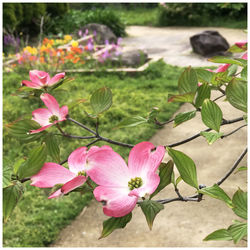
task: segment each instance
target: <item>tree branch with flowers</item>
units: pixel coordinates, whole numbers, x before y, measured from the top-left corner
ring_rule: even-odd
[[[238,188],[231,199],[220,186],[238,167],[247,152],[247,147],[224,174],[213,186],[206,187],[198,182],[196,164],[189,156],[182,152],[174,149],[174,147],[187,143],[201,136],[205,138],[210,146],[215,141],[232,135],[247,125],[247,41],[237,43],[228,50],[233,53],[243,53],[240,58],[236,57],[214,57],[208,60],[222,64],[215,70],[186,68],[179,78],[178,85],[179,93],[168,95],[168,102],[191,103],[193,110],[178,114],[170,121],[159,121],[159,109],[153,108],[146,117],[138,116],[126,118],[115,128],[131,127],[143,124],[154,124],[159,127],[169,123],[177,126],[195,117],[196,113],[201,112],[202,121],[208,128],[190,137],[168,145],[155,145],[146,141],[133,145],[107,137],[102,136],[99,130],[101,115],[112,106],[112,92],[107,86],[96,90],[89,99],[93,113],[85,115],[95,120],[95,127],[91,128],[72,117],[67,105],[61,106],[51,94],[52,90],[56,91],[59,86],[72,79],[65,77],[65,73],[60,73],[51,78],[47,72],[35,70],[29,72],[30,80],[23,80],[20,91],[41,99],[46,107],[37,109],[32,112],[32,119],[20,120],[11,124],[7,125],[11,134],[26,142],[37,141],[38,146],[31,150],[28,158],[15,166],[12,174],[12,178],[4,188],[3,195],[3,214],[5,222],[9,217],[23,193],[22,183],[30,180],[30,185],[42,188],[51,188],[49,199],[60,197],[75,192],[93,192],[95,199],[103,204],[103,213],[111,218],[103,222],[103,229],[100,238],[106,237],[119,228],[124,228],[132,218],[132,212],[137,205],[142,209],[151,230],[155,217],[168,203],[177,201],[188,202],[202,202],[203,196],[207,195],[225,202],[243,221],[236,221],[226,229],[220,229],[207,236],[204,240],[233,240],[236,244],[247,236],[247,193]],[[83,142],[83,146],[76,149],[60,163],[59,146],[54,139],[55,135]],[[223,113],[216,101],[224,97],[235,108],[245,112],[245,115],[228,120],[223,117]],[[61,126],[66,120],[68,125],[78,126],[90,134],[86,136],[65,133]],[[177,196],[158,200],[152,198],[171,183]],[[112,149],[112,145],[117,145],[121,147],[131,148],[128,158],[128,163],[117,153]],[[194,193],[184,197],[178,187],[180,180],[193,188]],[[245,120],[246,124],[239,126],[227,134],[220,132],[220,127],[236,123]],[[223,94],[212,100],[211,95],[212,90]],[[162,161],[166,152],[171,159],[166,163]],[[101,140],[107,144],[100,147],[93,145]],[[52,126],[56,127],[58,133],[48,132]],[[46,162],[48,153],[55,162]],[[175,178],[173,168],[176,168],[180,176]],[[88,144],[84,144],[84,140],[92,139]],[[68,163],[68,168],[62,165]]]

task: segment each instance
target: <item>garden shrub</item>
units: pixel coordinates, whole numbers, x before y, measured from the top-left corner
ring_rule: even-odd
[[[116,36],[120,37],[125,36],[125,25],[120,18],[114,11],[106,9],[97,9],[93,10],[88,10],[84,11],[76,10],[70,10],[67,14],[62,17],[64,18],[57,18],[53,19],[53,24],[50,30],[51,33],[62,33],[66,34],[71,33],[71,34],[75,31],[76,31],[85,25],[90,23],[94,23],[103,24],[107,26],[113,31]]]
[[[158,25],[163,26],[171,25],[175,26],[179,25],[186,26],[207,26],[209,19],[210,21],[212,16],[214,21],[215,18],[237,18],[242,17],[246,18],[247,12],[247,7],[246,3],[219,3],[215,4],[205,3],[188,3],[184,4],[180,3],[169,3],[165,4],[160,4],[160,12],[158,18]]]

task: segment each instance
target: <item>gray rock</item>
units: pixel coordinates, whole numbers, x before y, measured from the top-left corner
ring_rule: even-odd
[[[111,43],[113,42],[115,43],[117,42],[117,38],[115,34],[113,32],[108,26],[100,24],[94,23],[90,23],[81,28],[81,29],[83,32],[84,33],[87,28],[88,30],[88,34],[91,34],[96,33],[96,35],[94,37],[95,42],[98,44],[105,44],[105,41],[108,40],[110,44]]]
[[[143,64],[147,61],[148,57],[147,53],[143,51],[138,49],[133,49],[135,50],[130,50],[123,53],[118,57],[113,55],[111,60],[114,62],[119,60],[120,63],[124,66],[128,66],[135,67]]]
[[[218,31],[208,30],[190,37],[190,42],[194,52],[199,54],[205,57],[211,57],[217,55],[225,55],[225,52],[229,49],[229,45],[225,38],[220,35]]]

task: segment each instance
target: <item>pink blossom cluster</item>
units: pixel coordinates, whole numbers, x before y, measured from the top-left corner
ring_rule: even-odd
[[[49,199],[64,195],[88,182],[89,178],[98,185],[93,191],[96,200],[103,204],[103,210],[104,214],[114,217],[122,217],[129,213],[134,209],[139,198],[153,193],[156,189],[160,182],[160,176],[156,173],[165,153],[165,148],[162,146],[155,147],[151,142],[141,142],[133,147],[130,152],[127,165],[122,157],[109,146],[105,145],[101,147],[93,146],[89,149],[86,147],[80,147],[73,151],[68,158],[68,169],[56,163],[50,162],[46,162],[37,174],[31,177],[31,185],[41,188],[49,188],[58,187],[58,189],[49,196]],[[37,122],[42,126],[39,129],[30,131],[30,133],[38,133],[54,125],[67,119],[68,111],[68,106],[59,107],[57,100],[51,95],[47,93],[43,93],[40,98],[48,108],[41,108],[37,109],[32,112],[33,120]],[[49,75],[39,71],[31,71],[30,76],[31,82],[23,81],[26,86],[33,88],[40,88],[46,84],[54,84],[61,78],[63,73],[57,75],[50,79]]]

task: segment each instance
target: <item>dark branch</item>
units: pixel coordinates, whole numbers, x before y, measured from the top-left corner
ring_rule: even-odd
[[[103,141],[105,141],[109,143],[117,145],[126,147],[131,148],[132,148],[135,146],[131,144],[128,144],[116,141],[103,137],[99,136],[99,139]]]
[[[245,124],[243,125],[229,133],[222,136],[221,135],[221,139],[225,138],[235,133],[241,129],[242,128],[247,126],[247,124]]]
[[[213,102],[214,102],[225,96],[225,94],[222,95],[214,99]]]
[[[237,167],[246,154],[247,152],[247,148],[246,148],[236,161],[233,166],[220,181],[217,182],[217,185],[221,185],[233,172]]]
[[[195,135],[188,138],[179,142],[167,145],[164,146],[167,147],[175,147],[183,144],[193,140],[199,137],[200,136],[201,136],[200,132]],[[221,124],[221,126],[223,126],[229,124],[235,123],[243,120],[243,117],[241,117],[234,119],[230,120],[226,120],[224,119]],[[212,130],[212,129],[209,128],[207,129],[201,132],[208,132]]]
[[[83,124],[69,117],[67,117],[67,120],[71,121],[81,127],[93,134],[96,135],[97,135],[97,133]]]

